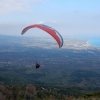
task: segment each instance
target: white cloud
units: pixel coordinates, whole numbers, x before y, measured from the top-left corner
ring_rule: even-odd
[[[44,21],[40,21],[40,22],[37,23],[39,24],[44,24]]]
[[[58,23],[54,20],[51,22],[56,23]]]
[[[44,1],[42,0],[0,0],[0,14],[4,14],[14,11],[31,11],[31,9],[29,3],[37,2]]]
[[[52,21],[48,21],[50,22],[44,21],[40,21],[36,23],[38,24],[56,24],[58,22],[54,20]]]

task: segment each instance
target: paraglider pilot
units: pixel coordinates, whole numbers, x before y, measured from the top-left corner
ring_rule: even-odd
[[[40,64],[36,63],[36,66],[34,67],[39,68],[40,66]]]

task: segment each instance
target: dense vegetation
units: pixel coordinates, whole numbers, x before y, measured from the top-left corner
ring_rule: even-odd
[[[53,86],[45,86],[41,85],[43,86],[39,85],[35,86],[31,84],[24,85],[20,85],[10,84],[11,85],[0,84],[0,100],[99,100],[100,96],[100,91],[96,92],[86,93],[88,92],[80,88],[72,87],[67,87],[55,86],[57,87]]]
[[[36,50],[34,49],[33,48],[34,52],[31,52],[32,48],[29,52],[29,50],[24,52],[0,52],[0,82],[3,82],[9,84],[9,83],[22,84],[27,84],[31,83],[33,84],[52,85],[59,85],[70,86],[89,87],[99,88],[100,84],[100,66],[99,68],[100,62],[99,51],[95,50],[91,50],[91,51],[94,54],[88,53],[90,50],[85,50],[78,51],[77,50],[78,54],[74,52],[76,52],[76,50],[66,50],[66,53],[65,50],[60,51],[52,50],[48,50],[42,49],[42,53],[45,52],[44,55],[42,54],[40,49]],[[35,68],[35,63],[36,59],[41,65],[42,66],[38,69]],[[63,57],[66,55],[67,55],[67,57]]]

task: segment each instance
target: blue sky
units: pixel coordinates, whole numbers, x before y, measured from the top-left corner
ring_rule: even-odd
[[[72,36],[70,37],[79,36],[100,36],[100,0],[0,0],[0,34],[15,35],[20,35],[21,32],[24,27],[32,24],[39,23],[45,24],[54,28],[63,36]],[[40,30],[36,29],[28,31],[26,35],[35,35],[33,32],[33,31],[39,35],[41,32]],[[46,34],[42,32],[42,34],[43,34],[45,35]]]

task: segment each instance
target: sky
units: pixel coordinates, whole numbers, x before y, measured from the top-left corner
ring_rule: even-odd
[[[68,37],[68,36],[72,37],[77,36],[100,36],[100,0],[0,0],[0,34],[9,35],[16,35],[20,36],[22,29],[27,26],[30,25],[38,23],[44,24],[54,28],[55,29],[64,37]],[[36,35],[46,36],[47,34],[44,32],[38,29],[30,29],[25,35],[33,36]]]

